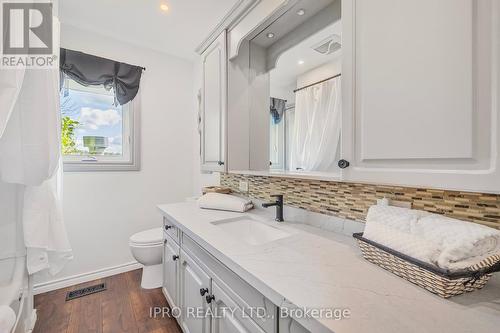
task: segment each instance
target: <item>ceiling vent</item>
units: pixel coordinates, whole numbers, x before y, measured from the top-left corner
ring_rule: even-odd
[[[324,55],[328,55],[331,54],[336,51],[341,49],[341,39],[339,35],[334,34],[325,39],[318,43],[312,46],[313,49],[319,53]]]

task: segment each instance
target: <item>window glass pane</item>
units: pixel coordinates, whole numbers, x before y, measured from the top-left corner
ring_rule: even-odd
[[[95,87],[85,87],[71,81],[62,89],[61,96],[62,128],[62,145],[63,155],[69,156],[73,155],[88,156],[114,156],[118,157],[123,155],[123,110],[121,105],[114,105],[113,91],[107,91],[103,86]]]

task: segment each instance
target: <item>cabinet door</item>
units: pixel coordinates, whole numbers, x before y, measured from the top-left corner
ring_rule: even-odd
[[[182,312],[182,316],[181,325],[185,333],[210,333],[210,316],[205,315],[209,310],[209,305],[206,300],[206,296],[211,295],[211,278],[181,249],[180,284],[180,301]],[[209,290],[202,296],[200,290]]]
[[[285,318],[280,318],[279,323],[279,333],[311,333],[296,321],[293,319],[289,317]]]
[[[164,281],[163,285],[166,298],[171,308],[178,306],[179,265],[180,260],[179,259],[180,251],[179,247],[171,238],[167,236],[165,240],[164,251],[163,263],[164,271]]]
[[[249,316],[245,314],[241,308],[239,308],[235,301],[231,296],[231,291],[224,291],[214,280],[212,283],[212,287],[214,299],[213,304],[213,311],[214,317],[212,321],[212,333],[265,333]]]
[[[208,48],[201,56],[202,64],[201,112],[201,169],[207,171],[225,171],[226,133],[227,79],[226,31],[224,31]]]
[[[495,100],[499,93],[499,33],[500,3],[493,0],[355,0],[342,2],[343,46],[343,142],[342,157],[350,162],[350,167],[344,170],[343,177],[348,180],[490,192],[500,193],[499,150],[499,107]]]

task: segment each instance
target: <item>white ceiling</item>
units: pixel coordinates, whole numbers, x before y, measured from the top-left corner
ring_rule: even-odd
[[[175,55],[184,58],[192,59],[195,55],[194,50],[239,0],[100,0],[60,0],[59,16],[62,23],[98,33],[136,45]],[[168,13],[161,11],[159,6],[165,2],[169,7]]]
[[[285,87],[296,83],[298,76],[324,64],[338,59],[341,55],[341,50],[337,51],[329,55],[323,55],[313,50],[312,47],[326,38],[334,34],[341,36],[342,32],[342,26],[340,20],[311,36],[295,46],[288,50],[280,56],[274,69],[270,72],[271,76],[271,85],[278,87]],[[305,62],[302,64],[298,63],[299,59]]]
[[[327,9],[328,6],[332,4],[335,0],[296,0],[298,1],[275,21],[264,29],[259,35],[252,39],[252,42],[257,44],[266,48],[277,41],[288,33],[292,31],[299,26],[305,23],[321,11]],[[297,15],[297,11],[301,9],[304,10],[305,14],[301,16]],[[275,36],[271,39],[267,37],[267,33],[273,33]]]

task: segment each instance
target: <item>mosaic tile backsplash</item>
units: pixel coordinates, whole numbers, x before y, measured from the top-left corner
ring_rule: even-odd
[[[366,216],[368,208],[375,203],[377,199],[386,198],[392,200],[411,203],[412,208],[427,211],[500,229],[500,195],[442,190],[393,186],[372,185],[352,183],[299,179],[231,174],[221,174],[221,185],[231,188],[234,192],[244,194],[262,200],[270,200],[270,194],[281,193],[285,195],[285,204],[310,211],[363,222]],[[241,193],[238,189],[240,180],[249,181],[249,193]]]

